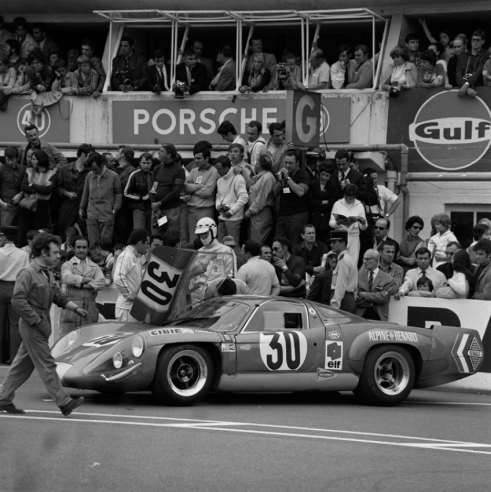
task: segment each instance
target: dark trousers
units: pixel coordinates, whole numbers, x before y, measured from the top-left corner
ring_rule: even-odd
[[[308,223],[309,213],[308,211],[288,216],[279,216],[277,226],[275,238],[285,238],[289,240],[292,249],[296,245],[302,241],[302,235],[304,226]]]
[[[380,318],[377,312],[374,308],[375,307],[367,307],[362,315],[362,317],[368,320],[380,320]]]
[[[48,228],[49,229],[51,225],[51,218],[49,201],[45,200],[38,200],[37,209],[36,211],[32,211],[23,209],[20,212],[18,231],[19,248],[27,245],[26,235],[29,230],[36,229],[36,230]]]
[[[115,218],[114,227],[114,244],[121,243],[126,245],[130,235],[133,229],[133,210],[130,209],[127,203],[123,202],[123,206],[117,213]]]
[[[21,339],[19,331],[19,317],[16,312],[15,312],[11,303],[15,282],[0,281],[0,352],[1,362],[12,361],[14,358],[21,344]]]
[[[68,227],[74,226],[77,222],[83,235],[87,235],[86,222],[79,218],[80,200],[74,200],[64,199],[61,201],[61,205],[56,226],[56,234],[65,239],[66,235],[66,231]]]
[[[354,296],[355,295],[351,292],[346,292],[341,302],[340,309],[347,312],[352,314],[356,314],[357,307],[356,304]],[[331,296],[331,300],[334,295],[334,291],[332,291]]]
[[[61,407],[69,403],[70,397],[63,388],[60,380],[56,371],[56,364],[52,356],[48,341],[51,333],[51,327],[48,320],[43,319],[41,322],[34,326],[29,326],[25,321],[21,319],[19,325],[20,332],[22,340],[19,350],[8,372],[0,389],[0,404],[6,404],[11,403],[15,397],[15,392],[31,375],[34,369],[36,368],[48,392],[58,406]]]

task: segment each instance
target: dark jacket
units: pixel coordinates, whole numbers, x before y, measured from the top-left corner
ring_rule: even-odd
[[[156,65],[149,65],[147,72],[147,77],[148,85],[149,89],[153,91],[157,84],[162,92],[169,90],[169,87],[164,83],[166,82],[164,78],[160,76],[159,72]],[[164,65],[163,69],[167,75],[167,85],[169,82],[169,77],[165,65]]]
[[[309,222],[315,227],[316,231],[329,229],[329,221],[332,208],[332,204],[322,204],[322,201],[329,201],[330,190],[329,181],[323,191],[321,189],[319,180],[315,180],[311,185],[309,192],[309,203],[308,201],[310,216]]]
[[[152,185],[152,172],[145,173],[139,168],[130,175],[124,190],[124,196],[128,204],[130,209],[136,209],[145,210],[149,209],[150,199],[143,200],[144,196],[148,195]]]
[[[288,268],[285,272],[280,268],[276,266],[275,267],[276,274],[280,284],[280,286],[285,286],[290,285],[295,287],[295,289],[289,292],[280,295],[283,297],[296,298],[303,298],[306,294],[305,284],[302,284],[302,280],[305,280],[305,261],[300,257],[290,255],[289,259],[285,261]]]
[[[191,85],[189,88],[189,93],[192,94],[196,93],[200,91],[204,91],[208,89],[207,79],[208,77],[205,65],[200,63],[196,63],[195,67],[191,69],[191,74],[192,80]],[[188,85],[188,80],[186,66],[184,62],[176,65],[176,81],[180,81]]]
[[[265,70],[264,74],[262,74],[261,80],[259,84],[252,86],[249,82],[249,77],[251,76],[251,72],[247,71],[242,79],[243,85],[251,87],[251,91],[253,92],[257,92],[261,91],[269,84],[271,76],[267,70]]]
[[[51,67],[48,65],[43,65],[42,70],[37,74],[32,66],[28,67],[25,72],[26,78],[29,84],[30,88],[37,92],[38,92],[37,87],[39,85],[43,85],[49,93],[53,82],[55,74]]]
[[[350,181],[351,184],[355,184],[358,188],[358,194],[357,199],[365,205],[377,203],[377,197],[373,185],[373,179],[369,176],[365,176],[356,170],[350,169],[345,178]],[[342,199],[344,196],[343,190],[340,184],[337,169],[331,176],[329,181],[330,185],[330,193],[329,200],[331,208],[337,200]]]
[[[471,52],[465,53],[459,56],[456,72],[457,86],[462,87],[466,81],[464,77],[467,74],[471,74],[467,79],[470,87],[481,86],[483,85],[482,71],[484,66],[490,55],[487,49],[481,48],[476,55],[472,55]]]
[[[127,60],[123,54],[114,57],[112,64],[112,73],[111,82],[112,90],[116,91],[120,90],[119,86],[124,83],[124,79],[130,79],[136,90],[146,90],[147,86],[147,63],[144,58],[133,51],[132,55]]]
[[[327,245],[320,241],[315,241],[311,251],[306,246],[304,240],[302,242],[294,246],[292,251],[292,255],[297,256],[304,259],[305,265],[305,271],[311,275],[315,274],[314,273],[313,268],[321,265],[323,255],[327,253],[328,251]]]

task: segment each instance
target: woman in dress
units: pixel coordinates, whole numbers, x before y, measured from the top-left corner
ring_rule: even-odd
[[[412,216],[406,221],[405,228],[408,233],[407,237],[402,240],[400,244],[399,264],[404,268],[404,274],[410,269],[415,267],[416,265],[415,251],[425,244],[423,239],[419,235],[424,227],[424,222],[422,218],[418,216]]]
[[[310,188],[309,203],[310,218],[309,221],[315,227],[317,239],[327,244],[329,243],[329,227],[330,211],[329,202],[330,188],[328,183],[331,175],[335,172],[335,165],[331,163],[320,163],[319,170],[320,178],[314,181]]]
[[[386,69],[381,79],[380,89],[387,91],[394,95],[397,95],[401,89],[409,89],[415,87],[417,82],[418,72],[416,66],[409,62],[409,55],[407,49],[402,46],[398,46],[390,51],[390,55],[393,61]]]
[[[366,230],[368,225],[366,220],[365,207],[360,201],[356,200],[358,192],[358,187],[353,184],[347,184],[344,189],[344,197],[334,203],[330,218],[329,225],[334,229],[348,230],[348,246],[347,244],[348,253],[353,259],[356,265],[358,262],[359,253],[360,247],[360,230]]]

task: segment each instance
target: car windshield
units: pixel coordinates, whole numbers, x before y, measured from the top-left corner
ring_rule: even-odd
[[[203,304],[192,310],[189,316],[166,323],[166,325],[179,326],[197,327],[219,332],[233,331],[241,324],[250,309],[248,305],[240,302],[236,302],[231,300],[213,299]]]

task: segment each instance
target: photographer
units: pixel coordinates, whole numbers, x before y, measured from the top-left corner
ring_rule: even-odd
[[[276,75],[273,84],[273,88],[276,90],[288,90],[297,89],[298,85],[301,81],[301,69],[296,63],[296,56],[292,53],[288,53],[285,57],[287,63],[278,63],[276,67]]]
[[[111,82],[112,90],[125,92],[146,90],[147,86],[147,64],[146,60],[134,51],[134,40],[129,36],[123,36],[121,42],[120,50],[121,54],[117,55],[113,60],[112,67],[112,73]]]
[[[474,97],[478,94],[473,87],[483,85],[482,71],[486,62],[490,56],[489,51],[483,48],[486,37],[486,34],[484,30],[478,29],[473,32],[471,40],[471,50],[460,55],[457,62],[456,75],[457,84],[460,89],[458,96],[462,97],[466,95],[470,97]]]

